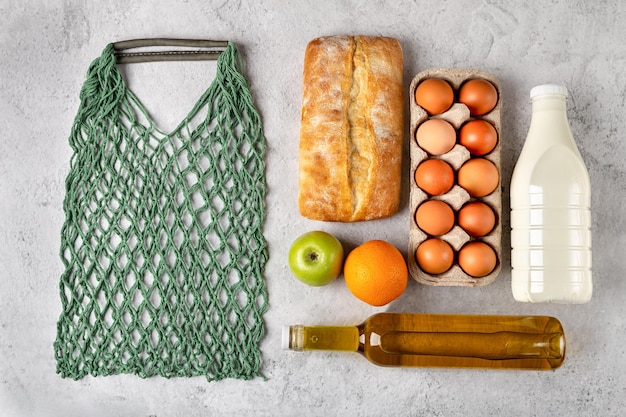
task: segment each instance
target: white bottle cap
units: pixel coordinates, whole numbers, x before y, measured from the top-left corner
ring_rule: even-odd
[[[568,95],[568,91],[566,87],[562,85],[554,84],[546,84],[540,85],[535,87],[531,89],[530,94],[531,99],[538,96],[547,95],[561,95],[567,97]]]
[[[290,326],[288,325],[283,325],[282,330],[282,337],[281,346],[283,350],[289,350],[290,348]]]

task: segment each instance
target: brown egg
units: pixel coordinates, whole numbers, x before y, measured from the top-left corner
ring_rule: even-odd
[[[499,180],[498,168],[489,160],[482,158],[473,158],[464,163],[458,171],[458,184],[468,192],[473,197],[483,197],[492,193],[497,188]]]
[[[456,132],[453,126],[443,119],[429,119],[420,125],[415,134],[416,140],[419,146],[431,155],[441,155],[451,150],[454,146],[456,142]]]
[[[495,213],[486,203],[475,201],[467,204],[462,207],[458,214],[458,225],[462,228],[472,237],[479,237],[487,234],[495,227]]]
[[[463,246],[459,252],[458,261],[460,267],[468,274],[474,277],[482,277],[487,275],[494,270],[497,261],[495,252],[488,244],[478,241],[472,241]]]
[[[495,108],[498,100],[498,93],[494,85],[489,81],[482,79],[473,79],[463,84],[459,91],[459,101],[468,107],[472,116],[479,116],[487,114]]]
[[[446,271],[451,267],[454,260],[454,254],[450,245],[446,242],[438,238],[430,238],[421,243],[416,250],[416,259],[419,266],[424,272],[435,275],[440,274]]]
[[[414,174],[415,181],[420,189],[433,196],[444,194],[451,189],[454,183],[454,172],[451,166],[444,161],[437,159],[427,159],[418,166]]]
[[[494,126],[490,123],[481,119],[475,119],[468,122],[462,126],[459,132],[459,143],[465,147],[473,156],[482,156],[487,154],[493,150],[497,143],[497,132]]]
[[[439,200],[428,200],[421,204],[418,208],[415,215],[415,219],[417,224],[421,230],[430,235],[438,236],[446,233],[453,228],[455,219],[454,212],[450,206],[444,202]]]
[[[450,84],[444,80],[436,78],[430,78],[421,82],[416,89],[415,94],[416,103],[431,115],[439,114],[444,112],[450,108],[454,100],[454,93]]]

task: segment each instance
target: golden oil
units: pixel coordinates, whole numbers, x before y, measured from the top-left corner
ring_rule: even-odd
[[[470,367],[474,368],[550,370],[559,367],[565,358],[565,335],[561,324],[556,318],[543,316],[436,315],[432,314],[379,313],[357,326],[285,326],[283,336],[283,348],[295,350],[330,350],[359,352],[372,362],[382,366],[425,367]]]

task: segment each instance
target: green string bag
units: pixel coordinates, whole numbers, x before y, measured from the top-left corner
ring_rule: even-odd
[[[260,117],[254,106],[246,80],[239,71],[240,57],[234,45],[230,42],[218,58],[216,78],[186,118],[171,134],[161,133],[133,92],[128,88],[118,68],[112,43],[90,66],[81,94],[81,102],[69,139],[73,151],[64,199],[65,222],[62,229],[60,255],[65,268],[60,280],[61,311],[54,346],[59,375],[77,380],[87,375],[135,374],[141,377],[187,377],[204,375],[208,381],[230,378],[249,379],[260,375],[261,356],[258,345],[264,333],[262,317],[268,306],[263,273],[269,253],[262,232],[266,187],[264,175],[265,144]]]

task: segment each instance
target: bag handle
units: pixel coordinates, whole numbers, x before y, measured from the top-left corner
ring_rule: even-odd
[[[229,41],[224,41],[193,39],[154,38],[121,41],[113,43],[115,57],[119,64],[162,61],[188,61],[211,60],[217,60],[219,56],[228,45]],[[195,49],[160,50],[156,51],[124,52],[130,49],[145,48],[148,47],[162,47],[195,48]]]

